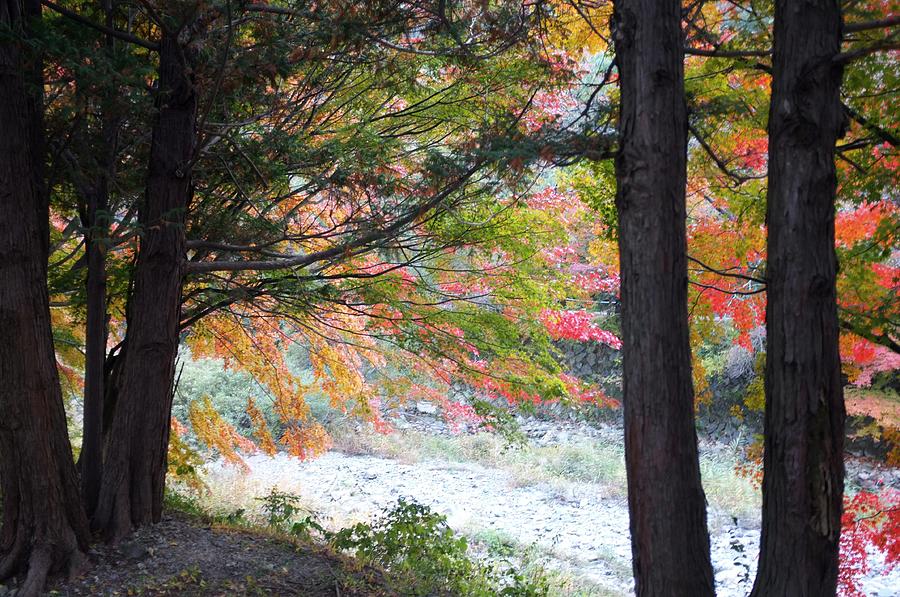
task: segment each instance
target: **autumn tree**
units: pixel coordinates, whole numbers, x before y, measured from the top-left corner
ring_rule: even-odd
[[[434,12],[403,6],[313,8],[217,5],[200,14],[164,5],[126,24],[150,39],[103,24],[71,9],[53,5],[63,18],[157,57],[156,100],[145,191],[126,185],[106,248],[130,247],[140,238],[127,301],[127,328],[108,364],[107,438],[101,495],[94,525],[111,539],[160,516],[174,360],[181,331],[220,311],[232,317],[238,308],[285,321],[329,301],[328,287],[343,279],[365,279],[414,265],[422,271],[423,261],[472,237],[472,226],[450,227],[447,222],[465,215],[474,197],[486,198],[502,179],[497,164],[514,164],[509,179],[515,179],[524,161],[555,152],[552,141],[511,143],[531,94],[502,68],[498,77],[473,78],[459,65],[487,63],[519,42],[535,14],[510,3],[482,16],[480,6],[436,7]],[[493,94],[497,99],[473,127],[469,105]],[[454,30],[476,16],[480,26],[465,40]],[[75,180],[85,161],[83,154],[66,164]],[[133,160],[141,147],[132,145],[114,161]],[[341,299],[343,311],[359,310],[361,305]],[[336,23],[343,27],[343,39],[328,33]],[[92,65],[72,64],[74,72],[90,72]],[[137,408],[156,414],[136,418]],[[566,152],[576,145],[555,143]],[[182,292],[187,273],[193,282]],[[548,70],[539,61],[533,72]],[[221,39],[221,50],[208,42]]]
[[[42,113],[42,61],[30,41],[42,13],[39,2],[13,0],[0,3],[0,114],[0,282],[0,379],[0,403],[5,411],[0,430],[0,480],[3,498],[3,518],[0,542],[0,579],[26,573],[19,594],[29,596],[41,594],[48,573],[62,571],[75,572],[83,565],[89,537],[69,441],[51,333],[47,284],[48,230],[48,198],[44,167],[46,157]]]
[[[620,81],[619,145],[616,160],[618,231],[620,261],[625,445],[635,590],[637,595],[714,595],[704,491],[701,485],[694,411],[687,309],[686,211],[685,201],[687,132],[680,2],[623,1],[615,2],[611,26]]]

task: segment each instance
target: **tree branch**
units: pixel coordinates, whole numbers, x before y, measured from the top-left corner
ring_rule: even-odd
[[[133,35],[127,32],[112,28],[92,21],[70,10],[56,4],[48,0],[41,0],[41,4],[54,11],[72,20],[92,28],[98,31],[121,40],[140,46],[152,51],[158,51],[159,47],[156,43],[148,41]]]
[[[708,57],[730,58],[771,57],[771,50],[723,50],[717,49],[709,50],[697,48],[686,47],[683,54]]]
[[[698,142],[705,151],[713,160],[722,172],[734,179],[740,184],[748,180],[765,178],[765,175],[754,175],[750,176],[742,175],[730,169],[726,163],[717,155],[699,132],[693,125],[689,124],[688,127],[692,135],[696,138]]]
[[[452,184],[416,208],[396,220],[386,228],[372,231],[348,242],[327,249],[304,255],[297,255],[283,259],[267,260],[218,261],[187,263],[186,270],[187,274],[223,271],[267,271],[307,266],[313,263],[324,261],[346,254],[377,241],[387,239],[401,231],[405,227],[440,204],[446,197],[459,188],[483,166],[483,160],[479,160]]]
[[[900,25],[900,15],[895,15],[883,19],[864,22],[845,24],[843,28],[844,33],[851,33],[884,28],[892,27],[896,25]]]
[[[900,42],[896,41],[889,41],[885,41],[853,50],[839,53],[833,57],[832,61],[835,63],[845,64],[871,54],[886,50],[893,50],[900,49]]]
[[[741,279],[760,284],[764,286],[767,284],[765,279],[750,276],[743,274],[730,272],[723,270],[716,269],[689,255],[686,256],[688,260],[699,265],[705,269],[720,276]]]

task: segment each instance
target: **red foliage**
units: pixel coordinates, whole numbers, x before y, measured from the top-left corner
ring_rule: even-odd
[[[842,521],[841,547],[838,594],[844,597],[865,597],[861,590],[860,579],[870,571],[872,557],[878,551],[884,559],[884,574],[889,573],[900,560],[900,491],[893,489],[885,489],[879,494],[862,491],[851,497],[846,496]]]
[[[842,211],[836,215],[835,226],[836,245],[842,247],[851,247],[858,242],[869,239],[874,235],[880,224],[885,218],[891,216],[896,210],[895,206],[885,201],[880,202],[865,202],[855,209]]]
[[[593,314],[584,310],[566,310],[558,311],[546,309],[540,313],[540,319],[554,340],[563,339],[581,341],[595,341],[603,343],[615,349],[621,349],[622,344],[620,339],[612,333],[601,328],[593,322]]]

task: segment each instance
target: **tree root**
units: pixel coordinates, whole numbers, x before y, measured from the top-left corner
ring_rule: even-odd
[[[25,540],[17,540],[16,544],[0,561],[0,581],[25,572],[25,577],[17,592],[17,597],[38,597],[43,594],[50,574],[64,571],[68,579],[74,579],[86,569],[89,560],[72,535],[69,541],[62,541],[66,545],[54,544],[46,540],[35,544]]]

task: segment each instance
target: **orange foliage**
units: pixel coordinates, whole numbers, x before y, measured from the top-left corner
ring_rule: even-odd
[[[219,452],[230,463],[239,465],[244,468],[248,467],[238,451],[253,452],[257,449],[254,444],[239,434],[215,409],[207,395],[203,398],[192,402],[189,407],[188,416],[194,432],[203,443]]]

